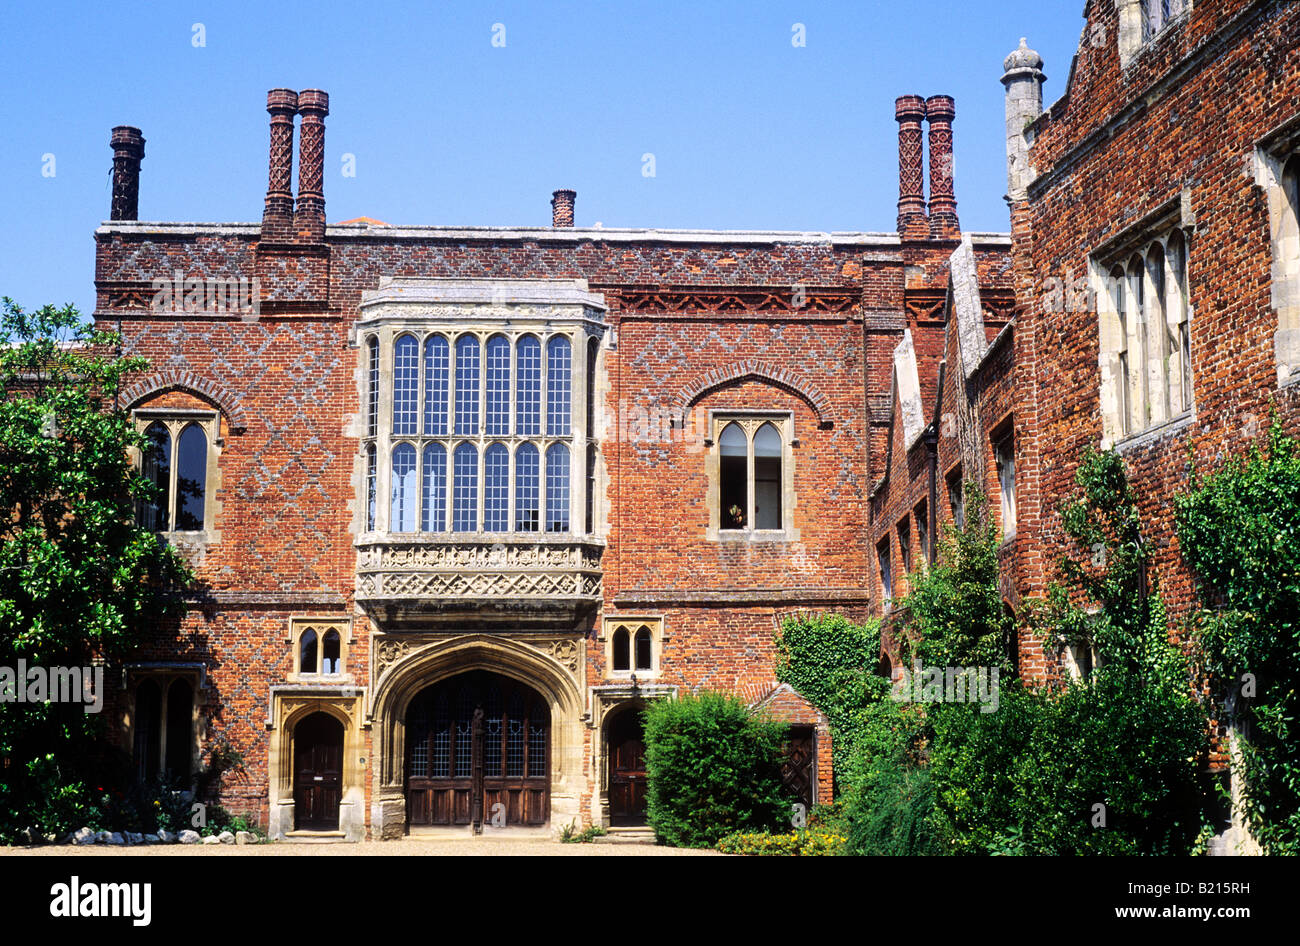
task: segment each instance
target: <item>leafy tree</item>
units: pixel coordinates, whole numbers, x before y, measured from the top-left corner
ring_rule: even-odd
[[[16,668],[19,659],[29,667],[85,667],[94,660],[111,661],[127,652],[150,622],[182,610],[174,591],[191,581],[190,571],[173,550],[134,523],[136,501],[149,497],[153,488],[134,472],[127,449],[146,445],[125,411],[116,408],[112,399],[124,376],[147,367],[143,359],[115,355],[116,336],[92,329],[73,307],[44,307],[30,314],[5,297],[0,315],[0,511],[0,667]],[[30,827],[43,834],[67,830],[92,814],[88,780],[104,784],[101,747],[105,720],[78,703],[0,701],[0,836],[10,838]]]
[[[1244,816],[1254,836],[1268,854],[1300,854],[1300,724],[1296,723],[1300,704],[1300,449],[1275,420],[1269,435],[1267,454],[1254,444],[1245,455],[1229,459],[1216,474],[1194,478],[1190,492],[1176,499],[1176,519],[1182,555],[1199,577],[1209,606],[1199,614],[1199,640],[1210,672],[1221,695],[1232,698],[1244,738],[1238,742],[1237,774],[1241,777]]]
[[[736,833],[762,831],[789,826],[792,800],[786,797],[780,777],[781,753],[787,725],[751,711],[742,701],[729,695],[707,691],[652,703],[645,712],[646,765],[648,781],[647,818],[657,837],[672,846],[707,847],[715,845],[721,837]]]

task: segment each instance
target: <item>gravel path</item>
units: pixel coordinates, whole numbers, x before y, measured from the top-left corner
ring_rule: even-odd
[[[608,843],[566,844],[542,839],[490,839],[434,840],[407,838],[395,841],[348,843],[288,842],[242,846],[230,845],[153,845],[126,847],[95,845],[82,846],[0,847],[0,856],[86,856],[90,857],[209,856],[428,856],[448,855],[459,856],[719,856],[716,851],[681,849],[655,845]]]

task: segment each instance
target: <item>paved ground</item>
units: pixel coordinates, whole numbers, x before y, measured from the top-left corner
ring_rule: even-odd
[[[541,839],[511,840],[489,839],[436,840],[406,838],[396,841],[349,843],[287,842],[243,846],[227,845],[154,845],[130,847],[50,845],[32,848],[20,847],[0,847],[0,856],[108,856],[112,857],[187,856],[440,856],[720,856],[717,852],[682,849],[654,845],[603,843],[567,844]]]

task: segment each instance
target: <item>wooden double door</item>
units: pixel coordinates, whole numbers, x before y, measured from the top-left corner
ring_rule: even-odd
[[[530,687],[506,677],[481,670],[453,677],[421,692],[411,703],[406,718],[407,819],[410,826],[471,826],[545,825],[549,819],[550,713],[545,701]]]
[[[300,721],[294,729],[294,768],[295,828],[299,830],[338,831],[341,793],[344,728],[340,721],[325,713],[317,712]]]

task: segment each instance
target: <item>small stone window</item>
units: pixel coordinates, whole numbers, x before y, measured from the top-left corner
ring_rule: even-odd
[[[962,472],[960,464],[947,474],[946,480],[953,525],[958,530],[964,529],[965,522],[964,515],[964,498]]]
[[[636,675],[640,677],[657,674],[659,667],[659,656],[663,638],[662,630],[663,624],[662,618],[632,616],[607,619],[605,623],[605,637],[608,675],[612,677]]]
[[[710,539],[752,539],[784,541],[796,537],[792,514],[793,490],[792,419],[790,415],[716,413],[711,420],[715,436],[710,442],[709,475],[712,483]]]
[[[905,575],[910,574],[912,570],[912,556],[911,531],[908,519],[904,517],[897,526],[901,565]]]
[[[188,786],[198,743],[196,726],[194,677],[189,673],[151,671],[136,678],[129,707],[132,753],[136,777],[141,783],[161,779],[174,779],[184,786]]]
[[[291,623],[292,640],[295,647],[295,672],[298,677],[339,676],[344,674],[344,653],[346,637],[349,629],[346,621],[326,619],[294,618]]]
[[[877,544],[877,555],[881,588],[882,607],[886,610],[890,607],[893,595],[893,580],[890,555],[890,540],[888,535]]]
[[[1256,149],[1256,181],[1264,190],[1269,212],[1272,256],[1271,283],[1271,303],[1277,319],[1277,326],[1274,338],[1276,364],[1279,384],[1288,384],[1300,379],[1300,118]]]
[[[1194,0],[1116,0],[1118,19],[1118,47],[1122,66],[1127,67],[1148,45],[1156,42],[1192,8]]]
[[[917,551],[921,560],[922,567],[929,563],[930,538],[927,502],[923,499],[914,509],[913,516],[916,523],[916,529]]]

